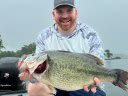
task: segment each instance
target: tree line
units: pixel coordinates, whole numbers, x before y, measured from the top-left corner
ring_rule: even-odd
[[[11,51],[2,51],[2,49],[6,48],[3,46],[3,42],[0,34],[0,58],[3,57],[20,57],[25,54],[31,54],[35,52],[36,47],[35,43],[32,43],[28,45],[23,45],[25,46],[21,47],[22,48],[16,51],[17,52]]]

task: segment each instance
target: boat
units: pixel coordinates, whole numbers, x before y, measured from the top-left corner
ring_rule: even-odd
[[[26,87],[26,83],[24,83],[24,82],[20,80],[18,76],[19,72],[17,64],[19,59],[18,57],[4,57],[0,58],[0,96],[27,96]]]

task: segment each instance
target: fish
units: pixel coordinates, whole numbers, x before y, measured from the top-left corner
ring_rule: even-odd
[[[103,67],[103,62],[97,57],[91,54],[83,53],[77,53],[65,51],[47,51],[45,52],[40,54],[34,55],[29,55],[25,58],[21,58],[22,64],[18,64],[20,65],[19,69],[21,72],[25,69],[28,68],[29,71],[31,75],[39,81],[52,86],[55,88],[61,89],[63,90],[72,91],[82,89],[84,85],[88,85],[89,86],[94,85],[94,79],[95,77],[99,78],[102,82],[109,82],[116,86],[117,86],[126,91],[128,91],[128,85],[127,87],[128,79],[128,72],[124,70],[120,69],[110,69]]]

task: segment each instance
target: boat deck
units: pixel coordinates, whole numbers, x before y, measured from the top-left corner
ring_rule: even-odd
[[[28,96],[26,90],[24,90],[12,91],[11,90],[5,91],[0,90],[0,96]]]

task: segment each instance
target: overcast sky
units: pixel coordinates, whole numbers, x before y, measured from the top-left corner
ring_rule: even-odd
[[[2,39],[6,50],[15,50],[20,49],[23,45],[27,45],[35,41],[39,32],[44,28],[48,27],[54,23],[51,13],[53,8],[53,0],[0,0],[0,34],[2,35]],[[79,15],[78,20],[87,24],[88,25],[92,26],[99,34],[104,44],[104,49],[109,49],[113,53],[123,53],[128,54],[128,4],[128,0],[77,0],[76,3]]]

